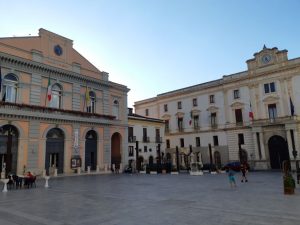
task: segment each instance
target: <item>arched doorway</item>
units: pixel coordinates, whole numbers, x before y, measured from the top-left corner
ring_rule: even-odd
[[[49,172],[49,168],[52,167],[56,168],[58,173],[63,173],[64,161],[64,134],[62,130],[58,128],[54,128],[49,131],[48,132],[46,138],[47,138],[46,145],[45,167],[45,168],[48,174]]]
[[[116,167],[120,165],[121,161],[121,135],[119,133],[115,133],[112,135],[111,142],[111,164],[115,164]]]
[[[220,169],[222,167],[221,162],[221,156],[219,151],[215,151],[214,154],[214,162],[216,166],[216,168]]]
[[[276,135],[270,138],[268,142],[269,152],[271,168],[274,169],[281,169],[282,167],[282,163],[284,160],[288,160],[290,159],[288,149],[287,143],[286,143],[285,139],[280,136]]]
[[[97,162],[97,135],[95,131],[93,130],[91,130],[87,132],[85,139],[86,139],[85,144],[85,167],[86,171],[89,165],[91,170],[96,170]]]
[[[17,166],[18,146],[18,141],[19,133],[16,127],[15,127],[11,125],[5,125],[0,128],[0,168],[1,172],[12,173],[17,173]]]

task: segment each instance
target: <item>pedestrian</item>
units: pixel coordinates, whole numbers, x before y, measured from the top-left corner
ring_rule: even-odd
[[[228,170],[228,175],[229,181],[231,188],[236,187],[235,177],[235,173],[230,167]]]
[[[247,163],[243,163],[242,165],[241,163],[241,169],[242,175],[241,182],[248,182],[246,175],[248,168],[246,164]]]

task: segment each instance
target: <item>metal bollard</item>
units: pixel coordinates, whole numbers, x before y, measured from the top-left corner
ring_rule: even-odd
[[[50,178],[50,176],[46,176],[44,177],[45,179],[45,188],[48,188],[49,186],[48,181]]]

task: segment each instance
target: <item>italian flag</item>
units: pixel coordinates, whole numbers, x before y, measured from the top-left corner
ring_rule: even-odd
[[[50,75],[48,79],[48,84],[47,93],[48,101],[51,101],[52,91],[50,81]]]

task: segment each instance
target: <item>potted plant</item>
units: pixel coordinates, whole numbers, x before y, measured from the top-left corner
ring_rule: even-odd
[[[293,177],[290,173],[286,174],[285,174],[283,178],[284,190],[284,194],[290,194],[288,195],[294,194],[295,186],[295,181]]]

